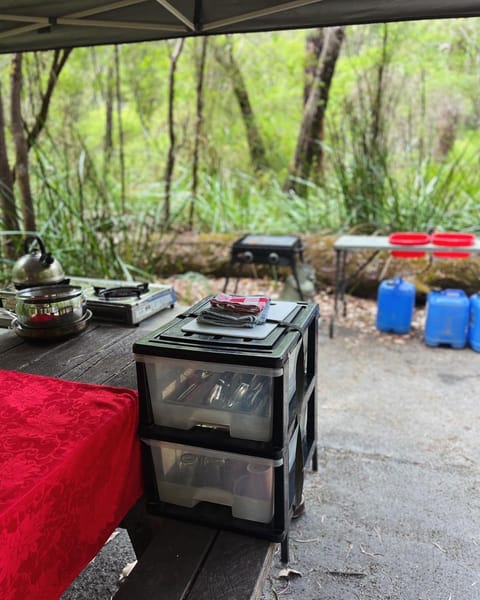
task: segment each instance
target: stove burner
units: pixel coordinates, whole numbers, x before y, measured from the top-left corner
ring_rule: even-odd
[[[149,291],[148,283],[142,283],[135,286],[106,287],[94,286],[94,291],[96,296],[100,298],[106,299],[115,298],[122,298],[136,296],[138,299],[143,294]]]

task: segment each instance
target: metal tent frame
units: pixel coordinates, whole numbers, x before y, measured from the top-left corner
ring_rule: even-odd
[[[116,0],[0,0],[0,53],[158,40],[194,36],[310,28],[335,25],[361,24],[379,22],[480,16],[480,0],[294,0],[279,2],[268,0]]]

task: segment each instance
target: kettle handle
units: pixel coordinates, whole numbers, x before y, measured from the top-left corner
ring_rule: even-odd
[[[51,264],[52,264],[54,260],[52,254],[46,252],[45,247],[43,242],[39,236],[28,236],[24,241],[24,250],[25,254],[28,254],[31,245],[33,241],[36,241],[40,247],[41,255],[39,259],[40,263],[46,267]]]
[[[27,255],[30,251],[30,247],[33,241],[35,241],[38,243],[42,256],[46,254],[45,247],[43,242],[39,236],[27,236],[24,241],[24,251]]]

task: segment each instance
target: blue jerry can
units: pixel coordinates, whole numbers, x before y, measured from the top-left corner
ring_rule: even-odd
[[[468,341],[471,348],[476,352],[480,352],[480,294],[476,293],[470,297],[470,311],[469,320]]]
[[[467,342],[469,317],[470,301],[466,294],[463,290],[455,289],[447,289],[439,291],[433,291],[428,294],[427,299],[425,329],[424,339],[426,344],[430,346],[437,346],[441,344],[449,345],[453,348],[464,348]]]
[[[377,309],[376,326],[380,331],[397,333],[398,334],[405,334],[410,331],[415,302],[415,296],[416,290],[415,285],[402,279],[400,276],[396,278],[383,281],[379,287],[377,297]]]

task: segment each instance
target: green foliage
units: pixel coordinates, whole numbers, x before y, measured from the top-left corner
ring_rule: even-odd
[[[192,201],[195,231],[232,232],[298,233],[349,230],[386,233],[393,230],[424,230],[432,226],[447,229],[476,230],[480,182],[478,178],[480,29],[477,20],[450,20],[349,27],[330,91],[323,145],[325,159],[319,185],[304,181],[305,198],[281,190],[294,152],[302,116],[306,32],[293,31],[212,38],[208,41],[196,196],[192,198],[193,149],[196,120],[196,76],[201,40],[188,39],[177,66],[174,109],[176,147],[170,222],[164,223],[165,175],[169,140],[167,123],[169,86],[168,81],[173,41],[119,46],[120,80],[115,79],[115,51],[111,46],[73,50],[53,96],[46,127],[30,155],[31,176],[40,235],[70,273],[116,277],[151,272],[163,249],[163,232],[187,229]],[[251,168],[245,128],[231,82],[214,58],[213,45],[231,49],[241,67],[251,103],[267,151],[270,169],[259,174]],[[41,101],[52,53],[25,55],[24,116],[30,128]],[[452,107],[459,120],[452,127],[454,139],[445,156],[435,156],[442,111]],[[2,85],[7,90],[9,57],[2,57]],[[121,171],[123,163],[126,189],[122,198]]]

